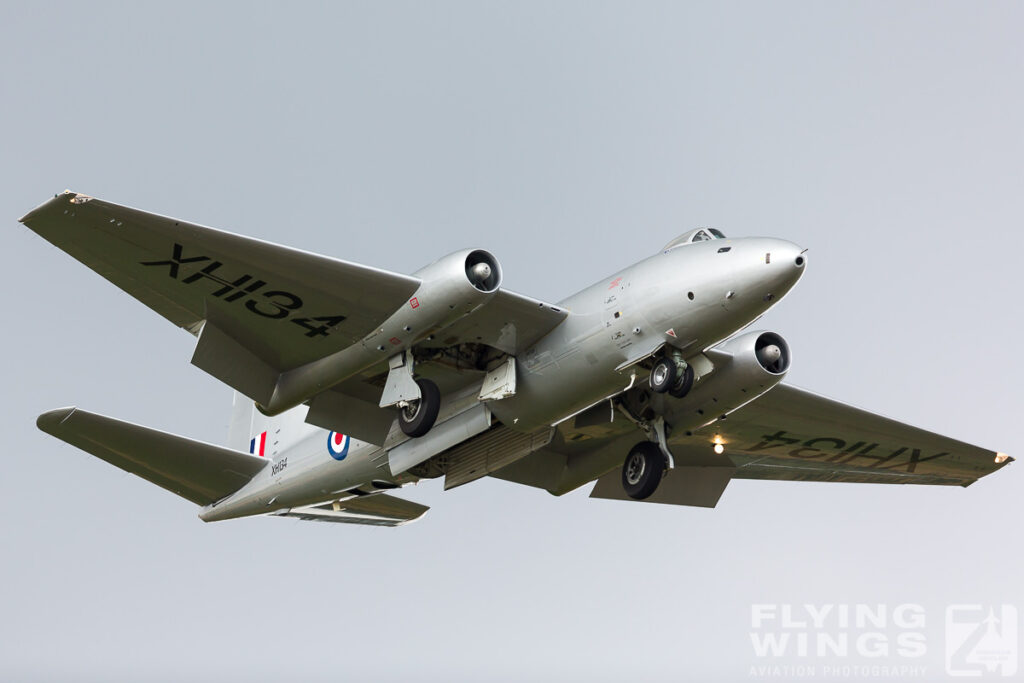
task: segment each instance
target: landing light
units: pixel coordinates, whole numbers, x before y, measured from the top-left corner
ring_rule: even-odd
[[[725,449],[724,448],[723,444],[719,443],[716,443],[713,448],[714,452],[719,455],[723,454]]]
[[[1009,455],[1004,453],[997,453],[995,457],[995,464],[1001,464],[1005,462],[1009,459]]]

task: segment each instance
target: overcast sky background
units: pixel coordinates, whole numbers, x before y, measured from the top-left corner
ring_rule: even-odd
[[[989,448],[1024,456],[1021,431],[1024,168],[1024,6],[1019,3],[322,3],[8,4],[0,23],[0,199],[5,378],[0,415],[6,446],[0,480],[0,678],[7,680],[434,680],[749,680],[752,603],[918,603],[928,609],[927,679],[942,678],[942,613],[948,603],[1010,603],[1024,610],[1021,463],[967,489],[739,481],[730,485],[715,511],[588,500],[587,488],[563,497],[490,479],[443,494],[439,480],[402,491],[433,508],[421,522],[398,529],[362,528],[259,518],[203,525],[193,505],[37,431],[33,420],[45,410],[69,404],[216,443],[224,440],[232,392],[188,363],[194,340],[16,222],[28,210],[66,188],[152,211],[405,273],[457,248],[479,245],[499,256],[509,289],[555,301],[653,252],[678,233],[706,224],[735,236],[772,235],[809,247],[809,270],[794,292],[759,324],[785,335],[795,354],[789,382]]]

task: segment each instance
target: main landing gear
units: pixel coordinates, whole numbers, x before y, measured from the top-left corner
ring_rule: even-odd
[[[658,444],[650,441],[644,441],[635,445],[626,457],[622,470],[622,485],[627,495],[636,500],[644,500],[654,493],[661,481],[668,464],[666,458]]]
[[[425,435],[434,424],[438,416],[441,399],[440,390],[434,382],[428,379],[420,378],[414,380],[420,391],[420,399],[409,401],[399,408],[398,422],[401,429],[408,437],[419,437]]]
[[[407,350],[388,359],[389,370],[379,404],[381,408],[397,407],[398,411],[398,422],[403,433],[410,437],[421,437],[428,433],[437,419],[441,402],[441,394],[437,385],[429,379],[415,377],[415,360],[412,352]]]
[[[692,367],[683,361],[668,356],[664,356],[655,362],[652,368],[649,379],[651,390],[657,393],[667,393],[676,398],[682,398],[688,394],[694,383],[694,372]]]

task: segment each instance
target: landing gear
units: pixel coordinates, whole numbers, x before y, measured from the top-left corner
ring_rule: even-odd
[[[406,402],[404,406],[400,407],[398,419],[401,430],[409,437],[419,437],[425,435],[431,428],[437,419],[441,400],[440,391],[436,384],[428,379],[414,379],[420,390],[420,399]]]
[[[675,385],[678,373],[678,368],[674,359],[667,357],[662,357],[653,365],[649,379],[651,390],[657,393],[667,393]]]
[[[692,366],[687,365],[677,380],[675,385],[669,390],[669,394],[675,398],[683,398],[688,394],[693,385],[695,377]]]
[[[644,441],[635,445],[626,458],[622,470],[622,484],[627,495],[636,500],[642,500],[647,498],[655,492],[664,474],[667,464],[666,459],[658,444],[648,441]]]
[[[695,379],[692,367],[680,359],[665,356],[655,362],[650,373],[649,383],[652,391],[656,393],[667,393],[676,398],[681,398],[687,395],[692,387]]]

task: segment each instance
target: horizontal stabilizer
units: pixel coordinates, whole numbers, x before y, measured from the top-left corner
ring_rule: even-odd
[[[51,411],[38,416],[37,425],[41,430],[116,466],[200,505],[210,504],[238,490],[268,464],[264,459],[217,446],[174,435],[70,407]]]
[[[381,526],[399,526],[416,520],[426,513],[430,507],[385,494],[372,495],[317,505],[295,508],[273,513],[273,516],[293,517],[303,520]]]

